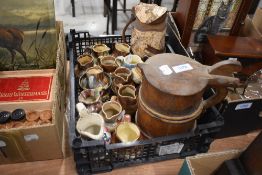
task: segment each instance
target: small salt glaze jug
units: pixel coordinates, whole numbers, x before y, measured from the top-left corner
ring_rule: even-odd
[[[82,54],[84,55],[80,55],[77,59],[77,62],[79,66],[80,69],[82,70],[86,70],[88,68],[92,67],[94,64],[94,58],[89,54]]]
[[[137,109],[137,103],[136,92],[136,88],[132,85],[120,85],[120,86],[118,90],[118,99],[121,105],[126,112],[127,114],[131,114],[131,115],[135,113]]]
[[[97,57],[101,56],[105,56],[109,54],[110,49],[107,45],[103,44],[95,44],[92,48],[92,50],[95,56]]]
[[[121,114],[122,110],[122,107],[118,102],[114,101],[107,101],[109,102],[105,102],[102,106],[102,114],[104,118],[105,122],[110,123],[115,123],[118,118]]]
[[[104,70],[104,71],[108,73],[112,72],[116,71],[115,70],[118,66],[116,62],[116,58],[112,56],[104,56],[100,58],[100,62],[101,66]]]
[[[115,57],[120,56],[125,56],[129,54],[130,52],[130,46],[128,44],[124,43],[115,43],[114,48],[113,54]]]

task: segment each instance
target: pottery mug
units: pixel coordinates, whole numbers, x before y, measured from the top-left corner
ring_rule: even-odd
[[[92,50],[95,56],[97,57],[101,56],[105,56],[109,54],[110,49],[107,45],[103,44],[95,44],[92,48]]]
[[[104,120],[102,116],[97,113],[90,113],[86,108],[83,103],[78,103],[76,106],[77,110],[79,113],[80,117],[77,122],[76,127],[77,131],[82,135],[90,138],[96,140],[100,140],[103,138],[104,132]]]
[[[80,69],[82,70],[86,70],[88,68],[93,66],[94,64],[94,59],[91,55],[87,54],[82,54],[84,55],[80,55],[77,59],[77,62],[79,66]]]
[[[97,103],[99,101],[100,97],[100,91],[96,89],[86,89],[82,91],[81,92],[78,97],[79,102],[81,102],[87,105],[91,105]]]
[[[118,102],[114,101],[107,101],[109,102],[105,102],[102,106],[102,114],[104,118],[105,122],[111,123],[115,123],[118,118],[122,113],[122,107]]]
[[[132,85],[120,85],[118,91],[117,96],[118,94],[118,99],[121,105],[126,112],[127,114],[131,114],[131,115],[135,113],[137,109],[137,105],[136,88]]]
[[[100,58],[100,62],[101,66],[105,71],[105,72],[110,73],[110,72],[114,72],[115,70],[118,66],[116,62],[116,58],[112,56],[104,56]]]
[[[79,86],[83,89],[96,89],[100,91],[105,90],[107,90],[110,86],[112,81],[110,76],[106,73],[104,73],[102,68],[99,66],[93,66],[95,67],[88,68],[85,74],[82,75],[79,79]]]
[[[133,142],[138,140],[140,136],[140,131],[138,127],[134,123],[128,122],[123,122],[119,124],[116,128],[116,135],[117,139],[118,139],[122,142],[124,143]]]
[[[130,84],[132,79],[132,72],[127,68],[123,67],[119,67],[114,71],[113,75],[112,88],[113,92],[117,95],[118,91],[120,85]]]
[[[122,83],[130,83],[132,79],[132,73],[128,68],[124,67],[119,67],[114,71],[113,76],[114,78],[118,78],[122,81],[124,82]]]
[[[129,69],[135,68],[136,67],[138,63],[143,63],[142,59],[137,55],[133,55],[131,54],[124,57],[122,56],[117,57],[118,64],[123,66]]]
[[[130,46],[128,44],[124,43],[115,43],[114,48],[113,54],[115,57],[120,56],[125,56],[129,54],[130,52]]]
[[[104,72],[102,68],[101,67],[96,65],[97,66],[94,66],[90,68],[89,67],[86,71],[86,76],[88,80],[88,82],[90,89],[95,89],[98,85],[101,80],[103,80],[104,76]]]

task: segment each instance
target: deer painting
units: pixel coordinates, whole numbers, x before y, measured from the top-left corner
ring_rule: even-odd
[[[17,29],[13,28],[5,29],[7,28],[1,28],[0,26],[0,47],[5,48],[11,53],[12,59],[12,64],[14,63],[14,59],[16,54],[16,51],[20,53],[23,57],[25,61],[25,63],[27,63],[26,52],[22,49],[23,39],[24,41],[24,36],[23,32]]]

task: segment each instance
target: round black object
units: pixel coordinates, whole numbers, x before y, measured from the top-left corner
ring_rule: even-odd
[[[4,124],[8,122],[9,121],[11,117],[11,113],[7,111],[3,111],[1,112],[0,113],[0,124]]]
[[[11,119],[16,121],[23,120],[25,118],[26,114],[24,110],[22,109],[17,109],[13,111],[11,117]]]

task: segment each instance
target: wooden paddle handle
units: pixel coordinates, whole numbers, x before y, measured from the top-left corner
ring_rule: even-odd
[[[239,61],[231,60],[227,60],[216,63],[212,66],[208,67],[208,71],[211,77],[209,80],[208,85],[214,89],[215,90],[215,94],[206,100],[203,101],[203,105],[205,109],[215,105],[221,101],[225,98],[228,92],[227,88],[225,87],[236,87],[241,85],[239,80],[238,78],[230,77],[231,75],[232,77],[233,72],[237,72],[241,71],[242,67],[240,62]]]

